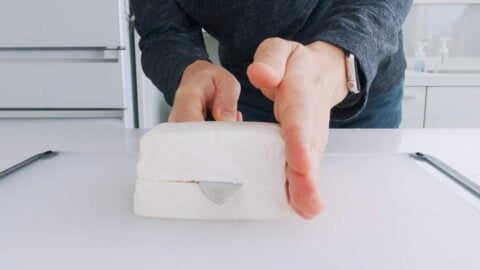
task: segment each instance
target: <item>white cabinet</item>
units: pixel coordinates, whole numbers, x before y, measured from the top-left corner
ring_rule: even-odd
[[[45,62],[35,61],[22,62],[16,60],[11,62],[3,59],[0,51],[0,109],[13,108],[17,109],[24,108],[81,108],[85,109],[94,108],[124,109],[123,92],[123,81],[122,67],[118,64],[118,60],[112,61],[100,60],[96,61],[73,61],[69,62],[64,60],[58,62],[49,60]]]
[[[131,40],[130,36],[131,24],[129,17],[128,0],[46,0],[42,1],[32,0],[16,0],[14,1],[0,1],[0,8],[3,12],[0,21],[0,119],[54,119],[111,118],[115,122],[122,120],[126,127],[133,127],[135,123],[135,113],[132,74]]]
[[[425,125],[426,128],[480,128],[480,87],[429,87],[428,90],[426,106]]]
[[[401,128],[423,128],[424,124],[425,103],[426,95],[426,87],[404,87],[404,93],[402,103],[402,119]]]
[[[21,0],[7,1],[0,1],[0,9],[2,13],[0,17],[0,47],[6,48],[13,47],[88,47],[125,45],[121,38],[120,29],[122,1],[116,0],[83,0],[79,1],[67,0],[44,0],[40,1],[32,0]]]
[[[401,128],[480,128],[480,87],[452,86],[424,87],[426,86],[415,87],[407,86],[404,90],[404,94],[402,104],[402,119]]]

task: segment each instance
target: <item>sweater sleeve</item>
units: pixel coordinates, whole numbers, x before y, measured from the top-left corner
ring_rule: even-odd
[[[325,41],[354,54],[357,59],[361,81],[362,97],[352,96],[335,108],[332,115],[334,120],[348,120],[359,114],[365,106],[371,85],[377,74],[379,66],[382,61],[398,52],[401,44],[401,29],[412,4],[412,0],[334,0],[322,15],[310,17],[309,26],[303,34],[304,38],[302,42],[308,44],[317,41]],[[353,106],[347,110],[343,108]]]
[[[167,102],[171,105],[173,104],[174,96],[182,75],[186,67],[197,60],[208,60],[208,56],[199,24],[186,15],[177,4],[175,0],[136,0],[134,6],[136,16],[135,27],[140,36],[140,41],[139,46],[142,53],[141,60],[143,69],[145,74],[164,95]]]

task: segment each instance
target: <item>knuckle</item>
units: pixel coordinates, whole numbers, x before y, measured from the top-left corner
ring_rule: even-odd
[[[272,37],[265,39],[261,44],[266,46],[270,45],[274,45],[281,44],[287,42],[287,41],[281,38],[277,37]]]
[[[306,48],[302,43],[295,41],[289,41],[290,44],[296,49],[301,49]]]
[[[290,46],[295,50],[304,48],[303,44],[300,43],[296,41],[288,40],[278,37],[272,37],[265,39],[260,45],[260,46],[265,47],[275,47],[286,46]]]
[[[225,70],[226,71],[222,73],[222,75],[219,79],[219,84],[216,86],[218,87],[217,91],[220,92],[224,92],[220,94],[228,94],[230,97],[231,95],[235,96],[239,95],[241,87],[241,85],[235,76],[229,72]]]
[[[237,95],[240,93],[241,84],[239,82],[232,74],[229,78],[230,83],[232,87],[231,92],[232,90],[234,94]]]

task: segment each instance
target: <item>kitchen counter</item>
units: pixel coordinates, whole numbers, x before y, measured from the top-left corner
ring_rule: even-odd
[[[446,87],[451,86],[457,87],[468,86],[480,86],[480,58],[476,57],[451,57],[449,60],[449,71],[445,73],[439,73],[433,72],[437,59],[431,57],[426,59],[426,67],[429,72],[418,72],[413,70],[414,62],[415,58],[407,57],[406,59],[408,67],[405,74],[405,86],[421,86],[425,87],[444,86]]]
[[[441,86],[439,87],[448,86],[458,87],[469,86],[480,86],[480,73],[425,73],[408,70],[405,73],[405,86],[409,87],[412,86],[430,87],[435,86]]]
[[[434,155],[462,171],[469,176],[480,181],[480,171],[478,167],[478,160],[480,160],[480,129],[345,129],[335,129],[330,131],[330,140],[326,148],[326,153],[400,153],[420,151]],[[26,125],[13,121],[9,124],[3,123],[0,127],[0,148],[3,153],[0,157],[0,168],[6,167],[34,154],[48,149],[60,151],[77,152],[136,153],[138,149],[138,141],[146,131],[141,129],[128,129],[109,127],[98,125],[92,126],[88,128],[78,127],[74,124],[64,124],[57,126],[49,122],[32,126],[31,124]]]
[[[425,174],[413,174],[399,168],[403,156],[388,153],[423,151],[435,155],[471,177],[479,179],[478,161],[480,157],[480,130],[331,130],[327,153],[377,153],[382,155],[349,155],[348,163],[339,159],[340,163],[325,160],[325,165],[337,167],[323,183],[326,207],[324,213],[314,221],[306,222],[295,217],[281,220],[240,222],[208,222],[150,219],[134,216],[132,206],[133,183],[138,140],[146,131],[96,126],[82,128],[74,125],[52,126],[48,123],[30,126],[13,123],[0,126],[0,169],[35,153],[49,149],[65,152],[51,160],[40,161],[0,182],[0,269],[153,269],[244,269],[248,268],[353,269],[476,269],[475,251],[480,247],[480,235],[471,235],[480,225],[479,212]],[[392,167],[403,173],[392,175],[394,169],[362,170],[380,164],[382,168]],[[354,188],[345,185],[344,179],[337,176],[347,173]],[[408,166],[403,168],[419,169],[407,159]],[[345,168],[347,163],[352,169],[341,172],[338,167]]]

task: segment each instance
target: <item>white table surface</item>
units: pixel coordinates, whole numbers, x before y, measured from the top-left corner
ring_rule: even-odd
[[[367,130],[356,129],[352,130],[331,130],[326,152],[331,153],[390,153],[423,152],[431,154],[449,164],[476,181],[480,183],[480,168],[478,164],[480,157],[480,129],[429,129]],[[114,128],[98,125],[86,127],[80,127],[66,123],[60,126],[46,122],[35,125],[13,122],[9,124],[3,123],[0,127],[0,169],[12,165],[30,155],[49,149],[61,151],[119,153],[136,153],[138,149],[138,140],[147,130]]]
[[[239,223],[234,225],[227,222],[195,223],[138,218],[131,214],[131,201],[125,199],[131,196],[133,184],[115,185],[114,179],[133,179],[138,140],[145,131],[120,129],[97,126],[88,128],[71,126],[53,127],[48,125],[20,126],[12,124],[0,126],[0,170],[32,154],[49,149],[68,152],[59,161],[59,167],[45,172],[39,163],[0,184],[0,193],[10,198],[2,201],[12,203],[18,199],[19,203],[11,206],[0,205],[0,226],[7,224],[4,228],[10,234],[0,233],[0,269],[30,269],[34,266],[39,269],[119,269],[208,269],[282,268],[318,269],[321,265],[338,269],[409,269],[411,265],[427,269],[434,264],[437,269],[475,269],[468,259],[473,252],[463,244],[473,245],[472,240],[479,240],[480,230],[470,239],[464,235],[457,240],[449,234],[458,233],[455,229],[473,232],[472,226],[479,226],[479,216],[467,207],[455,221],[441,215],[442,209],[430,208],[440,224],[441,235],[431,231],[428,217],[417,221],[413,225],[400,218],[410,214],[406,212],[397,217],[378,205],[370,218],[380,218],[397,226],[390,236],[388,228],[380,225],[374,228],[360,227],[361,235],[336,236],[318,232],[318,226],[325,226],[330,230],[336,230],[329,221],[332,213],[326,214],[315,222],[305,222],[294,218],[284,222]],[[477,181],[480,174],[480,130],[331,130],[327,153],[397,153],[421,151],[435,155]],[[354,217],[344,216],[343,229],[356,225],[353,221],[361,219],[362,215]],[[328,241],[327,250],[304,250],[302,246],[314,248],[320,246],[318,241]],[[464,256],[449,257],[448,251],[462,249]],[[99,180],[103,177],[109,178],[99,186],[89,182]],[[413,230],[412,238],[402,236],[407,230]],[[356,207],[351,203],[339,204],[335,207]],[[402,245],[402,254],[397,254],[396,242]],[[423,230],[428,242],[419,243]],[[369,250],[356,250],[363,245],[376,248]],[[112,163],[120,169],[114,171],[107,169]],[[38,183],[31,173],[49,184]],[[50,166],[57,164],[53,159],[43,163]],[[472,224],[457,221],[467,219],[472,216]],[[388,200],[389,197],[373,196],[377,200]],[[79,175],[65,178],[72,170]],[[23,245],[2,245],[2,243],[18,243]],[[455,195],[447,198],[455,204]],[[294,255],[288,260],[289,248]],[[332,190],[340,188],[335,185],[330,185]],[[211,255],[217,251],[219,259]],[[48,193],[54,195],[50,197],[41,196]],[[26,189],[18,183],[24,181]],[[437,196],[448,194],[439,191]],[[368,196],[362,206],[367,206]],[[13,230],[9,224],[17,224]],[[347,243],[346,239],[352,239],[353,243]],[[446,214],[453,209],[445,209]],[[299,249],[306,254],[298,254]],[[187,234],[190,238],[180,237]],[[339,261],[344,255],[345,261]]]

